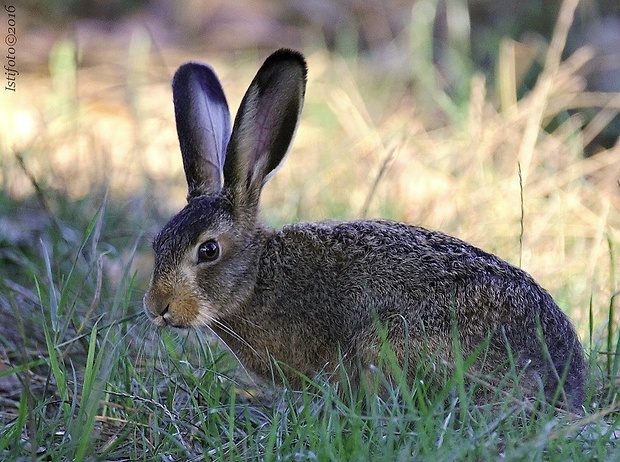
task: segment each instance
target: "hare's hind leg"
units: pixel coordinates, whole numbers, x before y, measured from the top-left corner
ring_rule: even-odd
[[[452,361],[452,351],[451,346],[444,337],[412,335],[399,329],[379,332],[373,331],[359,336],[356,343],[356,364],[353,368],[355,379],[359,385],[375,391],[384,397],[397,390],[401,392],[416,393],[416,388],[421,386],[426,390],[440,390],[450,373]]]

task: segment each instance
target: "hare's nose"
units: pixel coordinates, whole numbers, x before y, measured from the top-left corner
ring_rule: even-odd
[[[167,304],[163,311],[160,314],[158,318],[162,321],[163,325],[166,326],[170,325],[169,321],[169,317],[168,313],[169,313],[170,304]]]
[[[151,320],[156,326],[161,327],[165,327],[169,325],[170,325],[169,320],[168,321],[169,316],[165,316],[168,314],[170,305],[168,304],[161,313],[151,318]]]

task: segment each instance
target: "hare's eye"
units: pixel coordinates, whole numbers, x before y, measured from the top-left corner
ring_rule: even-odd
[[[198,251],[197,255],[198,259],[198,263],[213,262],[219,258],[220,254],[220,248],[218,242],[214,240],[209,240],[204,242],[198,247]]]

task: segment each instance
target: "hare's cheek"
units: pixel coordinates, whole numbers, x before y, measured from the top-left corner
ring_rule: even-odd
[[[165,320],[167,324],[176,327],[189,327],[197,324],[199,316],[199,306],[194,297],[185,297],[173,298],[170,303],[168,313],[164,315]]]

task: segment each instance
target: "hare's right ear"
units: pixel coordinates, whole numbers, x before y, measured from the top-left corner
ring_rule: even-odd
[[[224,187],[232,189],[236,205],[253,207],[257,205],[262,187],[281,163],[288,149],[297,126],[303,103],[306,81],[306,64],[302,54],[286,49],[280,49],[268,57],[255,76],[243,98],[235,120],[233,131],[228,148],[224,168]]]
[[[226,151],[231,132],[228,105],[221,85],[214,71],[208,66],[196,63],[186,63],[177,70],[172,82],[176,124],[188,189],[188,202],[192,197],[215,194],[221,190],[223,185],[223,168]]]

